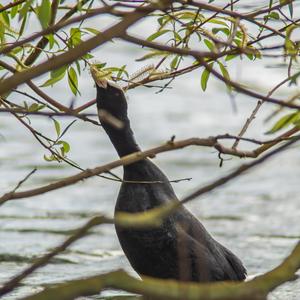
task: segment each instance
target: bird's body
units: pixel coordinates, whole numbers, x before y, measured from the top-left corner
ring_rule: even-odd
[[[231,252],[212,238],[201,223],[182,205],[173,213],[165,218],[163,223],[159,228],[149,229],[127,229],[116,226],[117,235],[124,252],[132,266],[138,274],[161,278],[167,278],[187,281],[206,282],[226,280],[244,280],[246,271],[239,259]],[[178,201],[178,200],[168,179],[158,167],[148,159],[144,159],[124,167],[124,180],[121,186],[114,212],[128,212],[133,213],[146,211],[170,201]],[[140,150],[134,138],[127,115],[127,104],[123,91],[118,87],[107,82],[99,81],[94,76],[97,86],[97,102],[98,110],[103,110],[123,122],[123,129],[118,129],[99,117],[102,124],[120,157]]]

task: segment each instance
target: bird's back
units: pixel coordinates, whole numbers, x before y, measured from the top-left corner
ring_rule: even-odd
[[[145,230],[123,229],[116,226],[117,233],[123,250],[133,267],[139,274],[162,278],[171,278],[180,280],[195,281],[244,280],[246,271],[240,260],[231,252],[213,239],[200,222],[186,209],[182,206],[175,212],[166,218],[163,224],[158,228]],[[171,201],[178,201],[172,187],[167,178],[156,165],[149,160],[143,160],[124,168],[124,181],[121,187],[115,208],[116,212],[120,211],[133,213],[145,211]]]

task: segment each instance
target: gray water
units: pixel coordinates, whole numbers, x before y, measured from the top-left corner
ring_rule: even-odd
[[[278,265],[290,252],[300,237],[300,207],[299,194],[300,162],[299,144],[225,186],[187,204],[215,238],[229,248],[242,259],[250,275],[263,273]],[[47,252],[67,238],[71,230],[79,227],[95,214],[102,213],[112,216],[120,183],[96,177],[72,186],[32,198],[11,201],[0,207],[0,284],[21,271],[37,257]],[[203,93],[200,87],[200,69],[193,73],[179,78],[172,84],[172,88],[158,94],[155,89],[137,88],[128,92],[129,111],[136,137],[143,149],[160,145],[175,135],[177,139],[192,137],[204,137],[226,133],[237,134],[254,107],[256,100],[242,95],[236,95],[232,100],[222,83],[210,78],[207,91]],[[74,244],[45,267],[38,270],[23,282],[22,286],[2,299],[17,299],[40,289],[45,285],[94,275],[122,268],[134,274],[119,245],[113,226],[104,225],[93,229],[89,235]],[[21,188],[27,189],[43,185],[78,172],[65,164],[50,163],[43,161],[43,155],[48,154],[37,142],[30,133],[11,116],[1,115],[0,128],[0,188],[3,193],[9,191],[34,168],[39,169]],[[216,151],[210,148],[189,147],[184,149],[158,155],[153,161],[172,179],[192,177],[192,181],[183,181],[172,185],[179,198],[229,172],[237,166],[250,160],[227,157],[221,169]],[[91,168],[116,159],[116,154],[103,130],[85,122],[77,121],[64,138],[71,144],[70,158],[84,168]],[[255,86],[258,91],[265,93],[286,76],[284,69],[271,69],[267,66],[273,64],[272,60],[249,62],[231,62],[230,69],[233,78]],[[128,64],[130,72],[140,68],[144,65],[133,60],[138,56],[142,56],[144,52],[130,45],[116,41],[98,49],[95,57],[114,65]],[[264,134],[272,125],[262,122],[272,110],[272,106],[265,104],[245,136],[268,139]],[[284,285],[272,293],[271,299],[300,299],[300,280]],[[80,79],[81,96],[75,101],[78,106],[95,97],[95,89],[88,73]],[[46,89],[54,98],[66,104],[73,99],[64,81],[51,89]],[[31,117],[32,125],[47,135],[55,137],[53,122],[39,117]],[[298,87],[284,87],[276,96],[284,98],[296,91]],[[121,293],[108,291],[95,298]],[[252,145],[241,143],[242,148],[252,149]],[[122,168],[113,171],[121,177]],[[66,126],[72,120],[66,119],[61,122]],[[37,84],[43,82],[46,77],[36,79]],[[21,86],[21,90],[27,90],[26,86]],[[144,26],[145,31],[152,29]]]

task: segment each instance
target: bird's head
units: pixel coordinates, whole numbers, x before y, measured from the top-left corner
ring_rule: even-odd
[[[97,92],[96,100],[97,102],[97,106],[99,114],[101,121],[101,115],[105,116],[105,114],[110,115],[115,118],[122,122],[127,120],[127,103],[125,95],[123,89],[115,83],[109,80],[102,76],[101,72],[97,68],[92,66],[91,71],[92,76],[96,84]]]

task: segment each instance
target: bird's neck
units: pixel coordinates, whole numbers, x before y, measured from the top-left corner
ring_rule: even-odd
[[[117,152],[120,158],[121,157],[139,151],[140,151],[140,149],[135,140],[135,138],[130,126],[130,122],[128,118],[124,118],[126,119],[122,120],[123,124],[124,125],[122,129],[118,129],[107,123],[103,123],[102,125],[104,129],[108,135]]]

